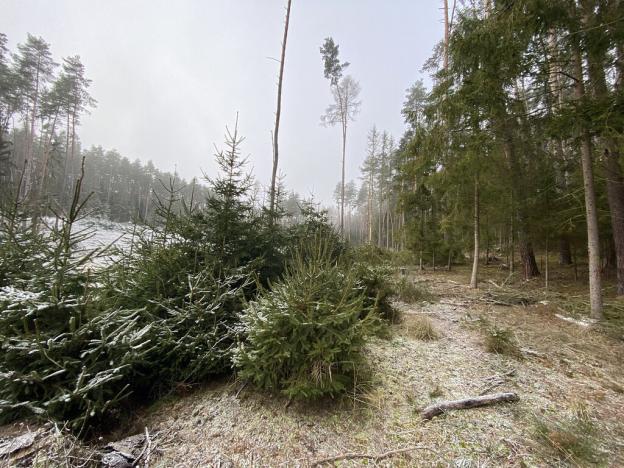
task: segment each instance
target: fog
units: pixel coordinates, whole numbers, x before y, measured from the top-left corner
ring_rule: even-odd
[[[269,183],[272,157],[271,137],[276,100],[277,62],[283,30],[285,0],[212,0],[208,1],[102,0],[98,1],[58,0],[2,0],[1,30],[7,34],[11,50],[29,33],[43,37],[51,46],[55,58],[79,54],[93,83],[90,91],[99,104],[83,119],[79,134],[84,148],[93,144],[115,149],[130,159],[152,160],[161,170],[175,170],[186,178],[214,173],[214,145],[221,145],[226,124],[232,126],[239,112],[239,129],[246,138],[243,147],[259,182]],[[331,35],[340,46],[341,59],[352,63],[347,72],[361,83],[362,111],[349,130],[347,153],[347,180],[355,179],[364,157],[367,131],[374,124],[400,138],[404,128],[400,111],[406,88],[423,76],[420,69],[443,32],[438,1],[412,0],[373,1],[369,0],[293,0],[285,69],[280,138],[280,171],[288,188],[331,204],[333,190],[340,177],[340,129],[321,127],[319,118],[331,100],[328,82],[324,79],[319,48],[324,38]]]

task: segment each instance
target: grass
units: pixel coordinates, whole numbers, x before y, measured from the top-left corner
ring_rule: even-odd
[[[571,416],[563,419],[546,419],[542,417],[536,417],[535,424],[535,433],[536,439],[544,448],[563,461],[572,462],[577,465],[595,464],[601,462],[601,454],[597,446],[596,428],[585,406],[577,408]]]
[[[444,391],[443,390],[438,383],[437,385],[433,388],[431,390],[429,393],[429,396],[432,400],[433,399],[440,397],[444,395]]]
[[[413,282],[404,277],[403,276],[396,286],[396,295],[397,299],[404,303],[411,304],[424,301],[430,301],[434,298],[431,292],[420,286],[418,286]]]
[[[434,326],[431,320],[427,316],[420,314],[406,314],[404,318],[403,325],[404,335],[417,340],[428,341],[436,340],[440,338],[440,334]]]

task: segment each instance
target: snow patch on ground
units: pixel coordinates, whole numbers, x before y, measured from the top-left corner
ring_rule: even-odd
[[[7,286],[0,288],[0,302],[7,302],[11,303],[36,300],[44,293],[40,292],[33,292],[20,289],[16,288],[12,286]]]

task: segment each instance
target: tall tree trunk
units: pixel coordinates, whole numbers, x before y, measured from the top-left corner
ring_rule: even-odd
[[[617,296],[624,295],[624,179],[619,161],[620,156],[616,146],[612,146],[610,150],[606,148],[604,161],[607,184],[607,191],[613,235],[616,258],[617,284]]]
[[[603,134],[601,139],[605,147],[603,163],[606,177],[607,195],[610,212],[617,267],[617,295],[624,295],[624,179],[619,161],[620,155],[618,143],[609,132],[609,128],[604,125]],[[594,96],[598,99],[607,99],[609,95],[605,74],[605,51],[597,50],[590,48],[587,54],[588,72]],[[592,20],[595,6],[593,2],[585,2],[584,25],[589,28],[595,24]]]
[[[590,135],[586,125],[581,121],[580,137],[581,141],[581,157],[587,226],[589,272],[589,278],[591,313],[591,317],[595,319],[603,319],[602,281],[600,267],[600,243],[596,196],[594,186],[592,144]],[[585,90],[580,49],[578,43],[573,46],[573,61],[575,81],[574,88],[575,99],[581,103],[585,97]]]
[[[523,265],[524,272],[524,276],[525,280],[527,280],[540,275],[539,269],[536,261],[535,254],[533,248],[532,243],[526,239],[521,239],[519,242],[519,247],[520,255]]]
[[[473,228],[474,232],[474,242],[473,263],[470,283],[470,287],[476,289],[478,286],[478,282],[479,250],[479,243],[480,241],[479,237],[480,225],[479,227],[480,218],[479,185],[478,176],[475,176],[474,185],[474,224]]]
[[[443,0],[444,16],[444,51],[443,64],[444,70],[448,70],[449,54],[449,46],[450,30],[449,15],[449,11],[448,0]]]
[[[512,213],[510,224],[510,252],[511,256],[510,263],[510,274],[513,274],[515,270],[515,229],[514,216]],[[513,213],[513,206],[512,211]]]
[[[24,167],[24,171],[26,172],[24,179],[25,182],[22,186],[23,194],[27,193],[30,187],[30,182],[34,169],[34,159],[33,154],[34,150],[35,128],[36,114],[38,105],[40,81],[41,55],[38,56],[37,68],[35,82],[35,86],[32,109],[30,119],[30,128],[27,141],[27,147],[25,159],[27,163]]]
[[[546,239],[546,243],[545,264],[545,289],[548,290],[549,286],[549,247],[548,236]]]
[[[369,178],[367,198],[367,204],[368,238],[368,243],[372,245],[372,235],[373,229],[372,222],[372,200],[373,196],[372,191],[373,176],[371,171]]]
[[[283,80],[286,48],[288,32],[290,12],[291,8],[291,0],[288,0],[287,4],[286,15],[282,45],[278,85],[277,102],[275,125],[273,135],[273,162],[270,193],[270,201],[271,223],[273,223],[275,215],[275,199],[277,178],[278,160],[278,140],[281,111],[281,101]]]
[[[346,116],[343,118],[342,129],[342,157],[341,180],[341,193],[340,216],[340,234],[344,239],[344,213],[345,191],[345,173],[346,151],[347,124]]]

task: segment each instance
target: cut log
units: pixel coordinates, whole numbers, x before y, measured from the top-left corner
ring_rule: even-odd
[[[449,411],[454,410],[467,409],[491,405],[503,402],[514,402],[519,400],[519,396],[515,393],[507,392],[509,393],[503,393],[491,394],[470,398],[458,400],[440,402],[427,407],[422,411],[421,415],[424,420],[429,420],[436,416],[440,415]]]

